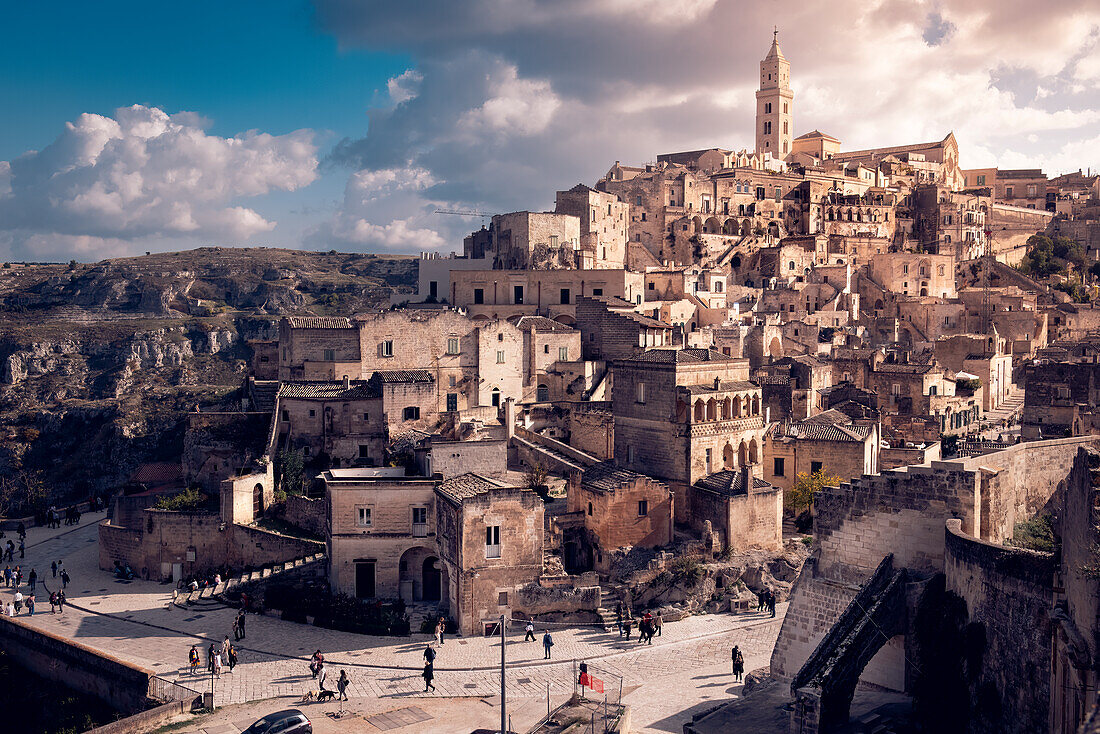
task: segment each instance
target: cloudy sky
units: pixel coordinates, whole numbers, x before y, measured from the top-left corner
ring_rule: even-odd
[[[552,208],[554,190],[598,179],[614,161],[645,163],[661,152],[710,146],[751,147],[757,67],[778,25],[781,46],[792,65],[796,134],[817,128],[836,136],[850,149],[933,140],[955,131],[964,167],[1043,167],[1049,174],[1100,167],[1100,5],[1094,0],[924,2],[881,0],[749,3],[737,0],[272,0],[61,3],[18,3],[7,11],[8,30],[0,54],[0,259],[84,260],[205,245],[259,245],[382,252],[461,249],[461,237],[481,220],[434,214],[437,207],[493,212]]]

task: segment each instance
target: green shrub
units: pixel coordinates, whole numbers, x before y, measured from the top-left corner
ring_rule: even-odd
[[[1042,514],[1016,524],[1010,544],[1017,547],[1044,552],[1054,552],[1054,535],[1053,518],[1048,514]]]
[[[165,510],[180,512],[188,512],[197,510],[207,503],[207,496],[196,489],[192,487],[185,490],[177,494],[169,496],[167,495],[159,497],[154,505],[154,509]]]

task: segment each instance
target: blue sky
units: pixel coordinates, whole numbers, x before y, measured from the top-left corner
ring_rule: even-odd
[[[795,90],[795,134],[821,128],[852,149],[939,139],[954,130],[964,167],[1043,167],[1050,174],[1100,165],[1100,8],[1093,0],[1050,0],[1041,7],[1021,0],[846,0],[828,4],[783,0],[768,4],[724,0],[273,0],[266,2],[72,2],[8,4],[0,66],[0,259],[87,259],[212,244],[403,252],[461,249],[461,236],[480,221],[434,215],[436,207],[503,211],[552,208],[555,190],[597,180],[615,160],[643,164],[661,152],[713,146],[741,149],[752,146],[755,74],[777,24]]]

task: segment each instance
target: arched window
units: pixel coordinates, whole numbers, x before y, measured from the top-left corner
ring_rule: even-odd
[[[795,269],[795,262],[793,261],[789,261],[788,266],[789,271],[794,271]]]
[[[549,393],[549,389],[547,385],[543,384],[537,385],[536,398],[538,402],[548,402],[550,398]]]

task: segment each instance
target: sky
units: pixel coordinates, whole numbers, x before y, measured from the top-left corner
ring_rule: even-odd
[[[641,165],[663,152],[711,147],[751,148],[758,64],[768,50],[774,26],[792,69],[795,134],[821,129],[852,149],[937,140],[954,131],[963,167],[1042,168],[1049,174],[1100,167],[1100,5],[1093,0],[922,2],[911,0],[838,0],[834,2],[709,0],[303,0],[81,3],[62,0],[52,3],[20,3],[8,8],[0,62],[0,260],[83,261],[208,245],[253,245],[364,252],[461,251],[463,235],[481,224],[480,218],[436,214],[438,208],[495,212],[552,209],[555,190],[597,181],[615,161]]]

